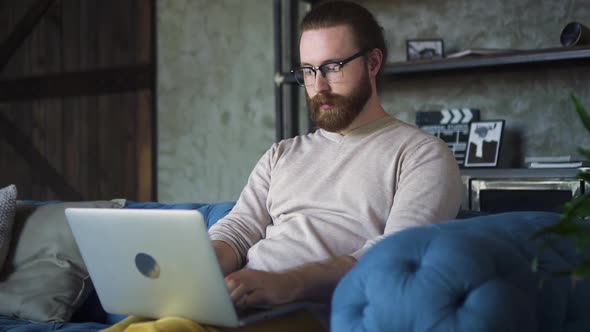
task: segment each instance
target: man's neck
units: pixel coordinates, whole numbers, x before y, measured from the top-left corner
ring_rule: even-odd
[[[346,129],[339,131],[340,135],[345,135],[356,129],[381,118],[388,115],[388,113],[384,111],[383,107],[381,105],[379,97],[375,95],[369,99],[367,103],[363,109],[355,119]]]

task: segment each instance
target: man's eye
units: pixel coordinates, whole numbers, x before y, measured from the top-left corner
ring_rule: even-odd
[[[303,75],[308,76],[314,76],[314,71],[310,68],[302,68]]]
[[[337,63],[333,63],[335,64],[328,64],[325,66],[325,70],[328,71],[333,72],[337,72],[341,70],[342,67],[343,66]]]

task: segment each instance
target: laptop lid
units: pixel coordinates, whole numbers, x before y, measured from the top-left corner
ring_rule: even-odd
[[[154,318],[170,316],[184,317],[205,324],[234,327],[245,324],[239,320],[228,292],[201,214],[194,210],[117,209],[68,208],[65,213],[77,244],[86,265],[103,308],[108,312]]]

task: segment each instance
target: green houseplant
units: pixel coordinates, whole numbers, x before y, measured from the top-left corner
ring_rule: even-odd
[[[557,223],[541,230],[534,235],[533,239],[544,238],[540,250],[550,247],[554,242],[565,238],[574,242],[576,247],[578,260],[577,264],[571,270],[561,272],[560,275],[569,275],[573,282],[590,277],[590,228],[587,223],[590,216],[590,191],[576,198],[565,204],[564,211]],[[585,129],[590,133],[590,116],[576,96],[572,94],[571,97],[574,103],[576,111]],[[590,183],[590,171],[582,171],[578,173],[578,178]],[[590,150],[579,146],[577,151],[587,159],[590,160]],[[538,254],[533,263],[533,270],[536,271],[538,266]]]

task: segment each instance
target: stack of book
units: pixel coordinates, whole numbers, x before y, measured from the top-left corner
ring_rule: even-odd
[[[525,162],[528,168],[573,168],[590,167],[590,161],[586,160],[571,160],[571,156],[558,156],[556,157],[529,157],[525,158]]]
[[[568,162],[532,162],[528,164],[528,168],[573,168],[590,167],[590,162],[588,161],[572,161]]]

